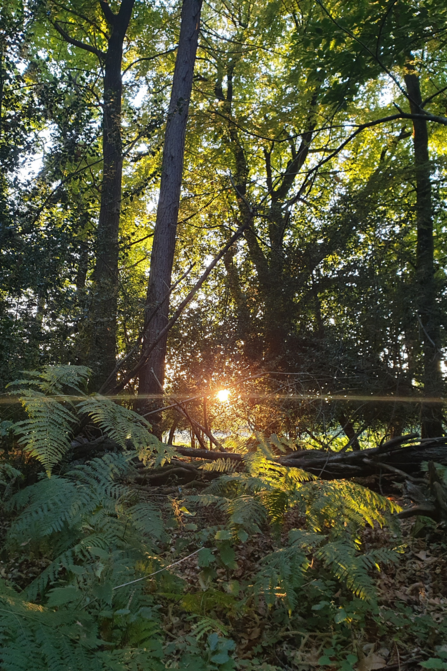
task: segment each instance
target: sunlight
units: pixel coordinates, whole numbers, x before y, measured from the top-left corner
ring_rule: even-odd
[[[230,394],[229,390],[223,389],[219,391],[218,391],[216,395],[218,400],[221,402],[226,402],[229,400],[229,396]]]

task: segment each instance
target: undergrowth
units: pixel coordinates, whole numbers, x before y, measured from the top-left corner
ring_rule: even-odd
[[[362,633],[369,628],[379,639],[392,629],[394,641],[430,639],[430,656],[421,662],[428,668],[443,668],[447,624],[404,608],[385,608],[378,597],[377,580],[383,567],[397,566],[406,550],[395,515],[399,506],[384,497],[349,481],[324,482],[297,468],[284,468],[275,461],[275,451],[286,447],[274,436],[270,442],[260,437],[258,451],[247,454],[243,472],[224,461],[204,466],[221,473],[202,494],[173,501],[170,513],[157,507],[132,481],[138,459],[150,467],[170,460],[174,452],[150,434],[150,425],[133,411],[99,396],[88,396],[84,391],[89,373],[86,368],[63,366],[31,373],[11,387],[20,398],[27,417],[7,427],[20,443],[3,453],[0,467],[1,514],[8,522],[1,555],[4,565],[18,558],[45,565],[33,580],[0,579],[0,668],[5,671],[87,669],[136,670],[183,669],[227,671],[234,669],[296,669],[327,666],[344,671],[365,668]],[[121,453],[109,453],[82,463],[69,459],[72,437],[86,418],[122,447]],[[19,449],[42,465],[36,481],[28,483],[11,455]],[[365,549],[363,541],[366,529],[388,528],[387,545]],[[192,552],[199,568],[194,579],[169,566]],[[317,641],[322,636],[312,663],[302,655],[308,640]],[[263,553],[240,573],[241,556],[257,549]],[[200,524],[204,512],[217,523]],[[174,535],[178,541],[174,549],[170,541]]]

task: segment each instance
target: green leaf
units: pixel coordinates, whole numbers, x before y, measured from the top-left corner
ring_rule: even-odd
[[[211,661],[217,664],[223,664],[227,662],[230,658],[226,652],[219,652],[211,657]]]
[[[209,648],[212,651],[216,650],[219,642],[219,637],[217,633],[214,632],[209,635],[207,640]]]
[[[107,582],[107,583],[95,585],[92,590],[95,597],[105,602],[109,605],[113,604],[112,603],[112,595],[113,595],[111,583]]]
[[[429,658],[429,659],[425,661],[420,663],[421,666],[427,669],[437,669],[446,670],[447,668],[447,662],[446,662],[439,658]]]
[[[321,601],[317,604],[312,606],[312,610],[314,611],[318,611],[331,604],[327,601]]]
[[[227,540],[231,540],[232,536],[232,535],[231,531],[224,529],[225,530],[221,530],[217,531],[214,538],[217,540],[223,541]]]
[[[51,608],[60,606],[65,604],[70,603],[82,598],[82,593],[74,586],[66,586],[68,587],[55,588],[50,591],[47,605]]]
[[[340,609],[336,614],[334,618],[335,623],[338,624],[346,620],[347,619],[347,615],[344,609]]]
[[[101,559],[107,560],[109,557],[109,552],[108,552],[101,548],[92,546],[88,548],[89,552],[94,556],[96,556]]]
[[[334,665],[335,665],[335,661],[334,663],[327,655],[324,655],[318,659],[318,665],[324,666],[329,665],[327,666]]]
[[[229,568],[235,568],[235,552],[233,548],[229,544],[225,543],[221,548],[219,552],[220,560]]]
[[[208,567],[211,563],[215,561],[215,558],[211,550],[207,548],[202,548],[198,554],[198,563],[200,567]]]

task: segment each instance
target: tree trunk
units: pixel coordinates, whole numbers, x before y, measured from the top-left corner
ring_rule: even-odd
[[[135,0],[123,0],[118,15],[105,11],[106,19],[112,28],[104,63],[103,132],[103,173],[100,210],[97,234],[97,255],[93,278],[94,282],[93,286],[90,321],[90,347],[88,362],[92,369],[91,388],[97,390],[115,368],[117,317],[119,243],[119,227],[120,221],[123,159],[122,154],[121,119],[122,91],[122,76],[121,72],[123,44]]]
[[[202,0],[183,0],[179,44],[175,68],[164,143],[161,183],[152,251],[150,272],[145,310],[145,327],[143,339],[143,352],[148,349],[168,322],[169,308],[169,300],[167,296],[171,283],[171,276],[174,257],[186,134],[186,128],[198,39]],[[140,373],[139,395],[145,397],[141,405],[145,410],[151,407],[150,398],[161,394],[164,382],[167,333],[156,346]],[[154,431],[158,434],[160,418],[155,415],[151,418]]]
[[[357,434],[352,423],[342,411],[339,415],[339,420],[344,432],[349,440],[353,451],[360,451],[361,449]]]
[[[114,14],[105,0],[99,0],[106,21],[110,29],[107,52],[103,52],[96,47],[73,38],[56,21],[53,25],[66,42],[94,54],[98,57],[104,68],[103,91],[103,172],[100,209],[97,233],[96,256],[88,328],[88,348],[87,361],[92,370],[90,385],[93,390],[97,390],[107,379],[115,367],[117,314],[119,244],[118,240],[121,204],[122,166],[121,111],[122,85],[122,76],[121,71],[124,40],[132,13],[135,0],[122,0],[118,13]]]
[[[416,210],[417,240],[416,263],[417,303],[418,317],[420,325],[423,351],[423,373],[424,395],[427,399],[438,399],[442,394],[441,356],[440,349],[440,316],[436,301],[436,288],[434,270],[433,216],[427,122],[423,119],[413,119],[413,130],[414,162],[416,178]],[[442,423],[442,404],[431,402],[422,403],[421,416],[421,429],[423,438],[439,436],[443,434]],[[419,78],[410,65],[409,71],[405,76],[405,82],[410,102],[411,113],[420,115],[423,111]]]

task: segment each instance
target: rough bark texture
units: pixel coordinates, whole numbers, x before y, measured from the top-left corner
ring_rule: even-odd
[[[122,166],[121,108],[122,100],[122,76],[121,71],[124,39],[129,23],[135,0],[123,0],[117,15],[113,14],[106,3],[100,3],[111,31],[104,59],[103,130],[103,173],[100,210],[97,234],[97,259],[93,277],[94,281],[89,325],[90,339],[88,362],[93,371],[91,382],[92,389],[97,390],[115,368],[117,315],[119,242],[118,242],[121,204]]]
[[[165,300],[171,284],[171,276],[174,256],[183,165],[187,119],[198,39],[202,0],[183,0],[180,35],[165,136],[159,200],[151,259],[150,273],[145,311],[145,330],[143,340],[143,352],[148,349],[168,323],[169,313],[169,300]],[[139,394],[144,397],[142,405],[146,410],[151,407],[150,397],[160,396],[164,382],[167,333],[158,343],[140,372]],[[158,416],[154,416],[151,420],[157,433]]]
[[[440,316],[436,301],[436,291],[434,261],[433,217],[430,166],[428,144],[428,127],[425,119],[413,119],[413,130],[414,161],[416,180],[416,195],[417,250],[416,255],[417,306],[423,349],[423,372],[424,396],[432,399],[439,398],[442,394],[442,386],[440,339]],[[422,436],[427,437],[442,435],[442,405],[432,402],[422,404],[421,418]],[[422,99],[418,75],[411,71],[404,76],[410,103],[411,113],[420,115],[422,111]]]

